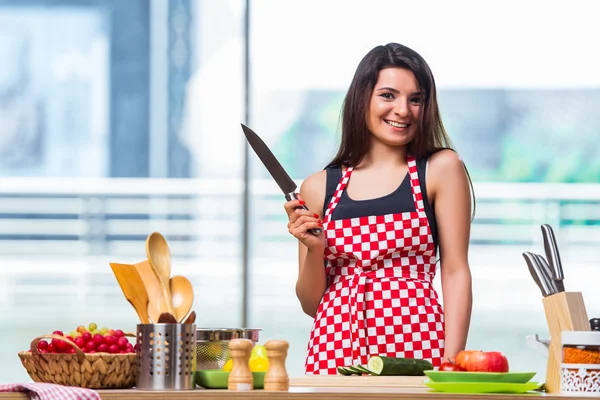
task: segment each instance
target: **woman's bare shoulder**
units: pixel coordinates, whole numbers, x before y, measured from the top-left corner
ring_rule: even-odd
[[[436,179],[443,179],[448,176],[458,174],[464,175],[465,173],[463,160],[460,157],[458,153],[450,149],[445,149],[437,152],[430,156],[428,168],[432,176]]]
[[[436,198],[437,193],[446,188],[450,189],[452,188],[456,189],[469,186],[464,186],[468,181],[464,163],[457,152],[449,149],[445,149],[435,153],[430,157],[428,167],[427,179],[428,193],[431,189],[430,197],[432,202]]]
[[[300,194],[303,199],[311,210],[319,210],[322,206],[324,202],[326,190],[327,173],[326,170],[321,170],[309,176],[301,183]]]
[[[310,191],[317,191],[321,189],[325,190],[327,174],[325,170],[321,170],[309,176],[303,181],[301,186],[306,189]]]

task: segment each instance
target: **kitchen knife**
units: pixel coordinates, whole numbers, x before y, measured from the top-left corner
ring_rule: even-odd
[[[546,278],[554,288],[554,294],[559,292],[564,291],[564,286],[562,283],[562,281],[554,279],[553,275],[553,271],[546,259],[542,256],[538,254],[534,254],[536,257],[542,269],[545,273]]]
[[[292,180],[268,147],[258,135],[248,127],[243,124],[240,124],[248,142],[283,192],[287,201],[289,201],[298,199],[296,192],[297,187],[296,183]],[[316,236],[321,235],[322,231],[320,228],[309,229],[309,232]],[[308,210],[307,206],[303,205],[300,208]]]
[[[551,266],[553,278],[557,283],[558,291],[564,291],[564,286],[563,282],[564,278],[561,259],[553,229],[550,225],[544,223],[541,227],[543,237],[545,253],[549,264]]]
[[[549,285],[547,280],[544,276],[544,274],[541,270],[539,264],[537,260],[533,254],[529,252],[524,252],[522,254],[528,266],[529,271],[536,284],[537,284],[541,291],[543,296],[546,297],[553,294],[553,288]]]
[[[552,276],[552,271],[544,257],[538,254],[532,253],[535,259],[536,263],[537,263],[542,274],[542,278],[546,280],[548,286],[551,288],[552,294],[558,293],[558,289],[554,280]]]

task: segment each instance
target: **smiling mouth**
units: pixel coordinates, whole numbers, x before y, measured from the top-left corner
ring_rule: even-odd
[[[401,123],[389,120],[384,120],[387,124],[393,126],[393,127],[402,128],[407,128],[410,124],[405,123]]]

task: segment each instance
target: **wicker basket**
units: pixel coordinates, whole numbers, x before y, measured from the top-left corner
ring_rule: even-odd
[[[23,365],[34,382],[49,383],[95,389],[120,388],[130,388],[134,386],[138,369],[135,353],[127,354],[94,353],[90,354],[85,353],[74,343],[59,335],[50,334],[35,338],[31,343],[30,351],[20,351],[18,355]],[[63,340],[75,348],[76,354],[61,354],[38,353],[37,346],[39,341],[46,338]],[[125,333],[126,336],[135,337],[134,333]]]

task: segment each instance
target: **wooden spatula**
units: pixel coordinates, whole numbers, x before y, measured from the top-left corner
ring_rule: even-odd
[[[149,324],[148,307],[149,298],[144,284],[140,275],[134,265],[113,263],[109,263],[113,272],[127,300],[134,308],[140,319],[143,324]]]
[[[165,287],[148,260],[144,260],[144,261],[134,264],[142,280],[148,294],[149,303],[147,307],[149,316],[153,323],[157,323],[161,313],[167,312],[173,314],[170,295],[165,291]]]

